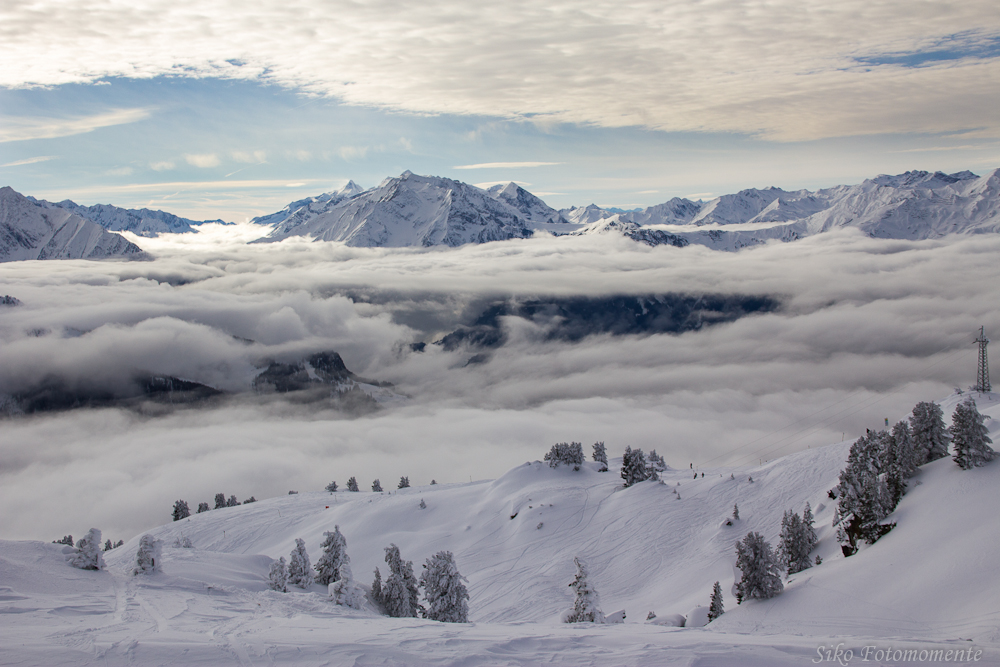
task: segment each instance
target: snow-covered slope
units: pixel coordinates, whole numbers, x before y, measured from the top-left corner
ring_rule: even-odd
[[[165,541],[161,575],[130,577],[139,537],[106,554],[107,572],[80,572],[67,567],[57,544],[0,542],[0,604],[6,626],[0,642],[9,664],[161,664],[182,656],[187,664],[342,664],[605,665],[663,664],[665,654],[684,664],[743,665],[800,665],[816,657],[817,646],[902,648],[982,650],[981,665],[1000,661],[1000,568],[993,553],[1000,535],[996,489],[1000,481],[1000,461],[966,472],[946,458],[923,467],[892,518],[899,524],[885,538],[848,559],[841,555],[831,525],[834,504],[826,497],[846,459],[849,442],[797,453],[747,470],[707,469],[693,480],[690,469],[666,471],[663,484],[647,482],[622,490],[615,460],[607,474],[586,462],[580,471],[530,461],[493,481],[409,488],[385,493],[303,493],[200,514],[149,531]],[[376,565],[385,573],[382,548],[393,542],[416,567],[438,550],[450,550],[469,583],[471,625],[444,625],[422,620],[383,618],[370,605],[356,611],[333,606],[320,586],[283,594],[264,590],[270,560],[289,553],[300,536],[315,563],[324,532],[339,524],[356,578],[367,584]],[[800,511],[808,500],[815,511],[823,563],[791,577],[779,597],[736,605],[732,597],[734,543],[750,530],[775,543],[785,509]],[[563,625],[558,616],[573,603],[569,587],[576,555],[585,560],[606,614],[624,608],[625,624],[615,626]],[[680,629],[644,623],[647,614],[694,616],[695,607],[706,604],[714,581],[721,581],[727,613],[705,629]],[[1000,439],[1000,395],[978,397],[994,440]],[[738,501],[742,518],[730,527],[724,523]],[[192,540],[194,549],[169,546],[182,536]],[[942,402],[947,415],[964,396]]]
[[[97,259],[113,257],[138,257],[143,251],[120,235],[106,231],[103,227],[62,208],[42,206],[29,200],[9,187],[2,187],[0,191],[0,261],[8,261],[38,259]]]
[[[397,178],[389,178],[377,187],[329,205],[323,204],[318,211],[303,206],[286,219],[279,222],[271,233],[255,242],[271,242],[294,236],[308,236],[318,240],[343,242],[348,245],[366,247],[451,246],[530,237],[532,232],[525,217],[517,208],[476,187],[445,178],[419,176],[407,171]]]
[[[209,223],[227,224],[220,220],[196,221],[180,217],[164,211],[147,209],[127,209],[105,204],[86,206],[80,205],[70,200],[54,203],[28,197],[26,198],[46,208],[52,209],[57,208],[64,209],[93,222],[110,231],[127,231],[143,237],[154,237],[162,233],[180,233],[191,232],[193,226]]]
[[[550,207],[539,198],[513,182],[503,185],[496,185],[490,188],[487,192],[495,198],[508,204],[519,212],[527,222],[538,225],[561,224],[567,222],[558,211]]]

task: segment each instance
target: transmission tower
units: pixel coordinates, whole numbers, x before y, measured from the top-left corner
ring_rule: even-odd
[[[991,391],[987,353],[987,346],[990,340],[985,336],[984,327],[981,327],[980,336],[975,340],[979,345],[979,352],[976,391],[986,393]]]

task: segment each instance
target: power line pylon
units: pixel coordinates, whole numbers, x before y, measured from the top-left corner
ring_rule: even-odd
[[[985,336],[984,327],[981,327],[980,336],[975,340],[979,345],[979,352],[976,391],[983,393],[987,393],[991,391],[987,353],[987,346],[990,340]]]

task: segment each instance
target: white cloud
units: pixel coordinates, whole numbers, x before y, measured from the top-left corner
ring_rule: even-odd
[[[186,154],[185,157],[186,161],[191,165],[201,168],[208,168],[215,167],[221,164],[221,161],[217,155],[213,153],[214,154]]]
[[[152,163],[148,166],[155,171],[162,171],[173,170],[176,166],[174,162],[170,161],[157,161]]]
[[[0,165],[0,168],[5,167],[10,167],[34,164],[54,159],[55,156],[38,156],[36,157],[28,158],[7,163]]]
[[[261,164],[266,162],[266,152],[261,150],[256,150],[254,151],[233,151],[231,155],[233,160],[240,163]]]
[[[261,497],[322,488],[333,475],[449,481],[492,477],[544,453],[553,442],[605,440],[614,455],[627,445],[658,449],[675,468],[688,461],[742,464],[854,435],[905,415],[917,400],[933,400],[973,381],[975,374],[974,330],[1000,330],[1000,291],[966,287],[1000,282],[1000,236],[919,242],[875,240],[849,230],[737,253],[717,253],[702,247],[650,248],[629,241],[586,237],[495,243],[449,249],[368,249],[299,240],[276,244],[244,246],[251,224],[139,241],[156,259],[131,263],[67,261],[0,263],[0,285],[25,305],[5,313],[0,328],[0,394],[46,376],[112,384],[129,379],[136,370],[177,375],[227,388],[245,387],[260,360],[335,348],[354,372],[396,383],[397,390],[412,396],[410,405],[365,418],[343,420],[336,413],[255,398],[213,410],[186,410],[157,417],[118,410],[90,410],[5,422],[0,445],[0,501],[19,510],[0,514],[0,536],[51,539],[93,524],[123,539],[164,520],[174,499],[207,500],[218,491]],[[507,321],[509,342],[485,364],[465,366],[471,352],[407,352],[413,339],[428,340],[477,315],[493,298],[663,292],[666,286],[677,293],[766,294],[781,296],[783,310],[679,335],[595,336],[573,343],[543,340],[545,322]],[[66,503],[79,476],[97,480],[84,503]],[[38,328],[52,333],[37,338],[26,333]],[[736,449],[774,432],[759,445]],[[257,340],[249,346],[232,336]]]
[[[104,172],[107,175],[118,176],[122,176],[129,175],[133,173],[132,167],[126,166],[122,167],[110,169]]]
[[[484,169],[526,168],[534,167],[558,165],[564,163],[558,162],[494,162],[490,163],[484,163],[455,166],[451,168],[461,170]]]
[[[985,84],[1000,77],[1000,58],[967,58],[907,67],[897,64],[864,64],[865,58],[938,49],[945,38],[950,50],[961,50],[963,38],[972,46],[997,37],[1000,11],[994,0],[970,0],[960,4],[807,0],[779,0],[762,4],[743,0],[702,3],[639,1],[623,6],[598,0],[513,1],[499,4],[436,0],[420,3],[301,0],[291,3],[263,2],[237,13],[226,0],[150,0],[140,8],[120,2],[95,12],[88,0],[44,0],[10,5],[0,16],[6,29],[0,85],[17,86],[93,82],[109,76],[149,78],[158,75],[258,79],[356,104],[419,113],[448,113],[524,119],[546,128],[569,122],[607,126],[639,125],[664,130],[750,133],[787,141],[890,132],[942,132],[977,129],[992,137],[1000,135],[1000,87]]]
[[[117,109],[89,116],[66,118],[38,117],[18,117],[8,116],[0,118],[0,143],[6,142],[56,138],[86,133],[105,127],[137,122],[150,116],[150,110],[141,108]]]
[[[345,160],[349,161],[364,158],[368,153],[370,149],[366,146],[356,147],[358,146],[343,146],[338,149],[338,155]]]

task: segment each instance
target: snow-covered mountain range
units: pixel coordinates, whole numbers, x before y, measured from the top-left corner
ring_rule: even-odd
[[[534,233],[624,236],[648,245],[704,245],[715,249],[732,251],[774,240],[787,242],[839,228],[854,227],[873,237],[916,240],[941,237],[950,234],[993,233],[1000,231],[1000,169],[980,177],[967,171],[950,174],[913,171],[896,176],[882,175],[853,186],[841,186],[815,191],[785,191],[778,188],[748,189],[704,202],[678,198],[642,210],[626,211],[603,209],[595,205],[557,210],[513,182],[484,190],[450,179],[417,175],[407,172],[364,192],[352,181],[342,190],[295,202],[279,212],[253,220],[274,227],[260,242],[276,241],[293,236],[310,236],[317,240],[341,241],[354,246],[382,247],[454,245],[527,237]]]
[[[38,200],[29,196],[27,199],[43,207],[51,209],[58,208],[67,210],[110,231],[127,231],[143,237],[155,237],[162,233],[181,233],[193,231],[193,227],[208,223],[228,224],[220,220],[212,220],[196,221],[180,217],[168,212],[144,208],[140,209],[128,209],[106,204],[99,204],[91,206],[83,206],[69,200],[54,203],[43,200]]]
[[[874,238],[921,240],[953,234],[1000,233],[1000,172],[999,168],[980,177],[966,170],[952,174],[912,171],[896,176],[881,175],[852,186],[843,185],[815,191],[787,191],[777,188],[747,189],[703,202],[677,198],[640,210],[605,209],[594,205],[557,210],[514,182],[483,189],[448,178],[417,175],[407,171],[366,190],[352,181],[338,190],[291,202],[281,210],[250,221],[268,230],[253,243],[277,242],[293,236],[363,247],[412,247],[449,246],[528,238],[536,235],[625,237],[642,244],[683,247],[694,243],[727,252],[770,242],[788,242],[837,229],[855,228]],[[7,229],[36,225],[37,209],[69,212],[109,230],[129,231],[142,236],[191,231],[202,223],[161,211],[125,209],[108,205],[81,206],[69,201],[53,203],[20,197],[37,208],[18,203],[17,213],[5,202]],[[6,242],[10,248],[20,232],[10,231]],[[5,201],[19,195],[8,188]],[[63,256],[46,251],[45,257]],[[38,236],[26,228],[24,234]],[[27,215],[22,223],[16,216]]]
[[[101,226],[64,208],[44,206],[21,195],[9,187],[2,187],[0,191],[0,261],[47,259],[99,259],[113,257],[140,257],[142,249],[120,235],[108,231]]]
[[[353,665],[637,665],[688,664],[750,667],[861,663],[864,648],[914,651],[914,660],[868,660],[874,664],[944,663],[944,651],[979,651],[976,664],[998,664],[1000,649],[996,602],[1000,589],[994,555],[1000,524],[996,521],[1000,460],[966,472],[947,457],[921,466],[893,515],[894,530],[849,558],[840,549],[833,524],[836,502],[827,497],[848,457],[849,441],[807,450],[752,467],[691,470],[678,466],[662,473],[663,484],[650,480],[623,489],[619,457],[610,459],[607,473],[594,462],[552,468],[539,461],[524,463],[494,480],[415,486],[385,492],[343,491],[350,470],[331,471],[343,489],[333,494],[317,490],[194,514],[147,531],[164,545],[158,573],[134,575],[140,535],[105,553],[106,570],[88,571],[70,567],[62,544],[0,541],[0,612],[4,613],[3,664],[144,665],[175,663],[180,655],[185,665]],[[426,619],[386,617],[366,598],[357,610],[333,603],[324,585],[268,590],[269,565],[290,553],[299,537],[314,564],[325,534],[336,525],[343,533],[353,573],[368,599],[375,566],[386,576],[385,548],[393,542],[419,574],[423,561],[442,549],[453,553],[459,572],[467,578],[470,623],[445,624]],[[737,577],[734,544],[752,530],[777,545],[784,511],[800,512],[808,501],[814,511],[821,563],[784,578],[784,591],[773,598],[736,603],[732,591]],[[561,613],[573,606],[574,557],[583,559],[605,615],[624,610],[623,624],[560,623]],[[998,395],[977,395],[994,440],[1000,437]],[[705,610],[715,581],[720,583],[725,614],[705,626]],[[822,660],[836,646],[853,652],[854,662]],[[947,416],[965,396],[953,395],[940,403]],[[219,489],[206,488],[202,498],[186,498],[192,510]],[[176,497],[164,497],[164,520]],[[942,659],[925,659],[938,650]]]

